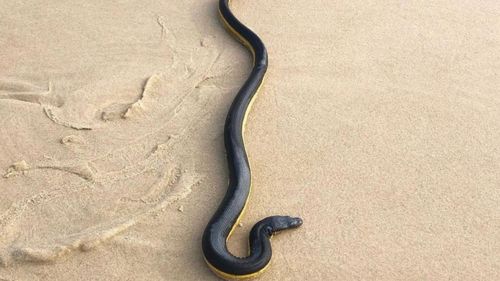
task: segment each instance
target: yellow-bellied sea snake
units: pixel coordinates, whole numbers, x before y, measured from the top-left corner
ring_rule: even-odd
[[[255,277],[269,266],[272,254],[270,240],[271,236],[279,231],[298,227],[303,224],[301,219],[287,216],[273,216],[265,218],[254,225],[249,236],[249,254],[245,257],[238,257],[232,254],[228,250],[226,242],[236,224],[244,211],[251,189],[251,173],[244,145],[243,132],[247,114],[253,100],[262,82],[268,66],[268,57],[266,49],[260,38],[237,19],[229,9],[229,0],[219,0],[219,11],[221,20],[227,30],[240,41],[253,53],[253,67],[249,76],[237,94],[227,114],[224,130],[224,139],[229,170],[229,185],[226,193],[220,205],[208,224],[203,234],[202,241],[202,248],[205,260],[212,271],[220,277],[230,280]]]

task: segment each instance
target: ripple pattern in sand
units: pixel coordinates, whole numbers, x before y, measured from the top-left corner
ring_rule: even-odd
[[[178,152],[199,128],[201,119],[209,117],[215,99],[209,95],[214,92],[201,85],[220,55],[214,47],[198,46],[192,51],[190,62],[184,63],[177,59],[170,67],[150,76],[144,83],[143,89],[134,102],[107,99],[98,103],[92,102],[87,90],[78,90],[61,103],[46,103],[43,95],[36,100],[50,120],[69,129],[76,129],[75,133],[54,136],[55,141],[67,155],[47,156],[42,159],[19,159],[6,169],[1,179],[3,187],[17,181],[30,180],[36,183],[38,178],[64,179],[65,185],[52,184],[51,180],[42,181],[31,195],[14,201],[0,216],[0,265],[6,267],[15,263],[38,262],[53,262],[72,253],[90,250],[125,231],[145,219],[152,219],[172,204],[187,197],[194,186],[202,180],[203,175],[196,172],[193,164],[180,156]],[[115,145],[100,145],[106,136],[112,136],[118,140]],[[87,103],[90,107],[80,107]]]

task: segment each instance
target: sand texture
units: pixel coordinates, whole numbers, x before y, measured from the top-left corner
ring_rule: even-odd
[[[246,253],[246,236],[254,223],[265,216],[279,214],[303,217],[304,226],[273,238],[273,264],[260,280],[500,280],[500,1],[399,1],[387,0],[292,1],[232,0],[234,13],[261,36],[269,50],[270,66],[266,80],[248,118],[245,137],[254,179],[248,210],[230,242],[230,250],[239,255]],[[0,13],[0,281],[76,280],[218,280],[204,264],[200,243],[202,231],[226,190],[227,174],[222,133],[226,110],[252,66],[250,54],[225,32],[217,17],[216,0],[162,1],[81,1],[1,0]]]

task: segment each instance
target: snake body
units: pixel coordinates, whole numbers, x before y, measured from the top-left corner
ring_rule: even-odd
[[[272,254],[270,238],[279,231],[299,227],[302,223],[302,219],[288,216],[273,216],[265,218],[254,225],[249,234],[249,254],[245,257],[237,257],[229,252],[226,242],[243,213],[251,190],[251,172],[244,144],[243,133],[246,117],[252,102],[264,78],[268,65],[268,57],[266,48],[259,37],[236,18],[229,8],[229,0],[219,0],[219,12],[221,20],[227,30],[246,47],[250,50],[253,56],[253,66],[252,71],[232,102],[226,118],[224,130],[224,137],[229,173],[229,183],[227,191],[217,210],[207,225],[202,238],[202,248],[205,260],[212,271],[220,277],[230,280],[254,277],[263,271],[270,263]]]

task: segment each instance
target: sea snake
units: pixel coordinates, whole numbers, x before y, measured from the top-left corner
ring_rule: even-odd
[[[228,250],[226,242],[243,213],[251,190],[251,172],[244,144],[243,133],[247,115],[256,94],[264,78],[268,65],[268,56],[265,46],[259,37],[236,18],[229,8],[229,0],[219,0],[219,12],[221,20],[228,32],[238,39],[242,44],[250,50],[253,56],[253,66],[252,71],[232,102],[226,118],[224,130],[224,137],[229,173],[229,183],[227,191],[217,210],[206,227],[202,239],[202,248],[205,260],[211,270],[220,277],[227,280],[250,278],[255,277],[267,268],[271,260],[272,253],[270,239],[276,233],[283,230],[299,227],[303,223],[300,218],[285,216],[273,216],[265,218],[254,225],[250,232],[249,239],[249,254],[245,257],[238,257],[232,254]]]

